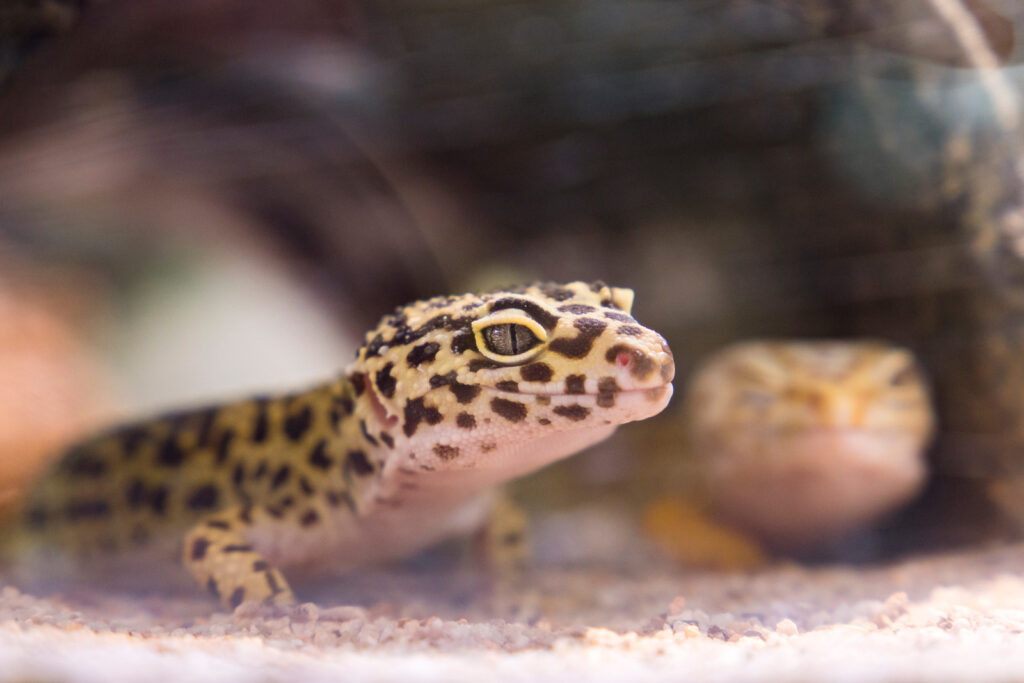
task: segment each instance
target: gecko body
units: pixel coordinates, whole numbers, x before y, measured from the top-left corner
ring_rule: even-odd
[[[618,425],[658,414],[671,398],[674,363],[665,340],[630,316],[633,292],[599,282],[541,283],[502,291],[433,298],[396,309],[367,334],[354,362],[336,379],[301,393],[251,399],[172,414],[120,427],[73,446],[29,492],[17,527],[6,534],[11,547],[37,571],[136,566],[141,574],[184,563],[192,577],[229,607],[250,599],[287,605],[295,600],[285,576],[333,572],[409,554],[446,537],[481,527],[493,487],[570,455],[609,436]]]

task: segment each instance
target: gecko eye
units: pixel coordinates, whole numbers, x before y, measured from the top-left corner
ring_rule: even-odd
[[[890,376],[889,381],[890,385],[894,387],[901,387],[910,385],[917,380],[917,375],[916,368],[912,365],[908,364],[901,368]]]
[[[544,348],[543,343],[547,340],[548,334],[545,328],[524,312],[517,309],[502,309],[474,322],[472,326],[476,341],[477,350],[485,357],[503,364],[513,364],[526,361],[534,357]]]
[[[494,353],[504,356],[515,356],[531,349],[541,343],[529,328],[520,324],[509,323],[489,326],[483,329],[483,336],[486,348]]]
[[[896,350],[888,353],[875,363],[878,369],[876,376],[881,382],[886,382],[888,386],[896,388],[911,387],[922,384],[922,377],[914,358],[908,352],[901,350]]]

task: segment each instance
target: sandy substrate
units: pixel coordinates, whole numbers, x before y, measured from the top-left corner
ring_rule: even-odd
[[[1014,545],[911,559],[875,568],[775,566],[749,573],[686,572],[659,565],[640,570],[548,569],[536,571],[528,591],[498,605],[469,573],[448,569],[378,571],[306,590],[307,603],[288,613],[274,613],[247,603],[231,614],[217,612],[210,602],[192,595],[128,598],[113,592],[72,591],[41,598],[7,587],[0,594],[0,679],[109,681],[192,680],[561,680],[570,672],[576,680],[635,680],[872,679],[988,680],[1019,679],[1024,669],[1024,545]]]

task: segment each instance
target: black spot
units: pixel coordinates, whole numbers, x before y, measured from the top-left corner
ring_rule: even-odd
[[[108,471],[108,467],[107,462],[94,454],[80,450],[76,450],[69,453],[60,466],[60,469],[73,477],[90,478],[98,478],[104,476]]]
[[[541,362],[536,362],[520,367],[520,374],[523,380],[535,382],[546,382],[550,381],[553,374],[551,367],[545,363]]]
[[[389,362],[380,370],[376,372],[375,379],[376,385],[383,396],[390,399],[394,396],[397,382],[395,378],[390,374],[394,366],[393,362]]]
[[[228,600],[229,606],[233,609],[237,608],[242,602],[244,598],[244,589],[241,587],[237,587],[232,593]]]
[[[259,444],[264,442],[267,438],[269,433],[268,410],[268,400],[264,398],[255,400],[256,414],[253,425],[251,438],[252,442]]]
[[[276,595],[278,593],[282,590],[277,581],[273,572],[269,571],[265,571],[264,575],[266,579],[269,590],[270,589],[271,593]]]
[[[389,448],[394,448],[394,439],[389,433],[382,431],[379,435],[380,440]]]
[[[218,440],[215,452],[215,461],[217,465],[222,465],[227,459],[229,455],[232,442],[236,434],[233,429],[228,429],[223,432]]]
[[[597,310],[595,307],[584,304],[567,304],[558,308],[559,311],[566,312],[578,315],[591,313]]]
[[[142,506],[146,502],[147,498],[146,488],[143,482],[138,479],[134,479],[128,487],[126,491],[126,501],[130,509],[134,509]]]
[[[626,314],[614,311],[604,311],[603,314],[604,317],[617,322],[628,323],[632,323],[636,321],[630,316]]]
[[[365,390],[366,380],[365,374],[361,373],[354,373],[349,376],[349,380],[353,387],[356,397],[361,396]]]
[[[527,407],[522,403],[499,398],[494,398],[490,403],[492,411],[510,422],[519,422],[526,418],[527,412]]]
[[[178,444],[174,435],[170,435],[162,442],[158,451],[157,458],[159,464],[166,467],[179,467],[183,462],[186,455],[184,451]]]
[[[607,287],[606,283],[600,280],[596,280],[589,284],[589,286],[592,292],[596,293],[600,292]]]
[[[571,289],[554,286],[547,286],[542,289],[542,293],[546,296],[560,302],[570,299],[576,294]],[[563,310],[561,307],[559,310]]]
[[[475,372],[484,369],[495,369],[504,367],[502,364],[492,360],[484,358],[478,358],[470,360],[468,367],[471,372]]]
[[[464,412],[462,412],[457,415],[456,422],[457,426],[464,429],[474,429],[476,426],[476,421],[474,415]]]
[[[413,347],[406,356],[406,361],[410,367],[417,367],[422,364],[432,362],[440,349],[440,345],[435,342],[429,342]]]
[[[378,333],[371,341],[366,344],[365,349],[365,357],[368,358],[374,357],[379,355],[381,349],[385,344],[382,333]]]
[[[410,344],[436,329],[444,329],[450,332],[462,334],[470,330],[474,317],[462,317],[454,318],[446,313],[432,319],[416,330],[405,329],[395,335],[392,342],[404,345]]]
[[[351,398],[345,397],[338,399],[337,404],[341,409],[345,415],[352,415],[354,411],[354,403]]]
[[[565,382],[566,392],[569,394],[583,394],[584,392],[585,375],[579,374],[567,376]]]
[[[240,510],[238,517],[239,521],[246,525],[252,525],[251,508],[247,505]]]
[[[255,560],[252,565],[252,570],[255,572],[259,572],[266,571],[269,567],[268,563],[264,560]]]
[[[632,336],[640,336],[643,334],[643,330],[641,327],[634,325],[622,325],[617,329],[617,333],[621,335]]]
[[[471,402],[478,396],[481,391],[479,386],[463,384],[456,380],[456,372],[452,371],[444,375],[435,375],[430,378],[429,382],[432,388],[438,388],[447,385],[459,404],[466,404]]]
[[[564,406],[556,406],[553,410],[554,413],[573,421],[580,421],[584,419],[589,415],[590,411],[587,407],[576,404],[572,405]]]
[[[206,586],[208,590],[212,596],[219,600],[220,598],[220,592],[217,584],[215,579],[211,577],[208,581]]]
[[[551,424],[551,420],[547,418],[538,418],[538,424],[546,426]]]
[[[300,525],[303,527],[308,527],[314,525],[319,522],[320,517],[317,511],[310,509],[305,512],[300,519]]]
[[[328,470],[333,464],[333,460],[326,452],[326,440],[321,439],[314,447],[310,453],[308,460],[311,465],[322,470]]]
[[[478,351],[475,336],[470,328],[453,333],[451,344],[452,353],[457,355],[469,350]]]
[[[621,389],[614,377],[604,377],[599,380],[598,385],[598,393],[596,401],[598,406],[607,408],[615,405],[615,394],[621,391]]]
[[[140,447],[147,438],[147,433],[144,428],[137,426],[123,428],[116,433],[116,437],[120,440],[122,448],[126,458],[130,459],[135,457]]]
[[[349,469],[359,476],[365,476],[373,473],[375,470],[373,463],[369,460],[365,452],[360,450],[352,450],[347,452],[346,468]]]
[[[93,454],[89,454],[80,452],[70,454],[67,460],[63,464],[63,468],[72,476],[90,479],[95,479],[104,475],[108,469],[104,460]]]
[[[532,318],[549,330],[553,329],[557,324],[559,317],[552,314],[542,307],[530,300],[513,297],[509,297],[498,300],[492,303],[488,309],[492,312],[512,308],[524,311]]]
[[[478,396],[481,391],[481,387],[476,385],[468,385],[453,381],[449,386],[450,390],[455,397],[458,403],[462,404],[466,404],[470,403]]]
[[[583,358],[590,352],[594,341],[607,328],[607,323],[593,318],[584,317],[574,320],[574,327],[579,331],[575,338],[557,338],[550,342],[548,348],[553,351],[569,358]]]
[[[442,461],[449,461],[458,457],[459,453],[459,448],[445,444],[437,444],[433,447],[433,451]]]
[[[221,520],[211,520],[206,523],[206,527],[222,530],[230,530],[230,525],[228,522]]]
[[[223,547],[222,551],[228,553],[243,552],[252,552],[254,548],[252,545],[246,544],[230,544]]]
[[[360,420],[360,428],[363,436],[371,445],[376,446],[378,445],[376,438],[370,433],[364,420]]]
[[[218,412],[216,408],[210,407],[197,412],[198,424],[197,436],[196,440],[198,448],[205,448],[209,446],[213,428]]]
[[[404,418],[403,431],[407,437],[411,437],[416,431],[420,423],[425,421],[430,425],[435,425],[441,422],[443,417],[436,407],[428,406],[424,403],[423,396],[415,399],[407,400],[404,410]]]
[[[300,488],[306,496],[310,496],[314,494],[315,490],[313,486],[309,481],[307,477],[303,476],[299,479]]]
[[[82,501],[73,501],[67,504],[65,511],[66,516],[70,519],[91,518],[99,518],[108,516],[110,513],[110,506],[107,501],[99,500],[84,500]]]
[[[240,488],[244,480],[244,464],[240,462],[234,466],[232,473],[232,483],[236,488]]]
[[[302,408],[299,412],[287,417],[284,423],[284,431],[289,440],[293,442],[299,442],[309,429],[312,423],[312,409],[307,405]]]
[[[497,383],[496,388],[501,391],[514,393],[518,392],[518,383],[514,381],[509,380],[505,380]]]
[[[263,478],[266,474],[268,470],[268,463],[264,460],[259,463],[257,467],[252,476],[253,480],[259,480]]]
[[[275,490],[284,485],[290,476],[291,472],[291,469],[289,465],[285,464],[278,468],[278,469],[273,476],[270,485],[270,490]]]
[[[194,561],[200,560],[204,558],[209,547],[210,543],[206,538],[200,537],[193,542],[190,552],[190,559]]]
[[[166,486],[160,485],[152,493],[150,497],[150,506],[155,514],[162,516],[166,513],[167,500],[168,496],[168,490]]]
[[[275,506],[271,506],[269,505],[265,507],[266,512],[272,517],[276,519],[280,519],[284,517],[285,512],[282,508]]]
[[[195,490],[188,499],[186,504],[189,509],[196,510],[208,510],[216,507],[219,499],[219,491],[215,485],[205,485]]]

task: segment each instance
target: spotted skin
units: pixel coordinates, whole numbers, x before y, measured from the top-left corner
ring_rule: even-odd
[[[168,415],[112,430],[72,447],[28,494],[18,529],[6,537],[37,568],[69,567],[76,576],[94,566],[106,567],[128,557],[166,567],[179,557],[194,579],[229,608],[249,599],[284,605],[295,600],[285,577],[331,572],[406,555],[450,535],[484,530],[495,486],[567,456],[607,437],[618,425],[658,414],[671,398],[674,363],[661,335],[639,325],[630,315],[633,292],[598,282],[567,284],[542,283],[490,293],[433,298],[396,309],[368,333],[353,362],[338,378],[301,393],[257,398]]]

